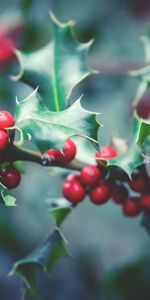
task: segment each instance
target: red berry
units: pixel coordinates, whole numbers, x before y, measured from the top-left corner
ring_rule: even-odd
[[[123,213],[127,216],[132,217],[137,216],[140,212],[139,198],[135,197],[131,197],[133,198],[129,198],[126,200],[125,201],[122,206]]]
[[[80,202],[84,199],[86,192],[85,194],[85,190],[84,187],[76,180],[71,181],[73,182],[64,182],[62,189],[62,193],[65,198],[70,202],[73,204],[76,204]]]
[[[101,171],[97,168],[99,167],[88,165],[84,167],[83,167],[80,174],[80,179],[82,184],[86,186],[92,186],[96,184],[99,180],[100,179],[103,177]]]
[[[109,158],[113,158],[113,157],[117,156],[116,150],[111,146],[109,145],[103,145],[101,146],[100,147],[100,152],[96,151],[95,155],[97,164],[101,166],[102,165],[103,165],[101,161],[96,159],[98,158],[105,159]]]
[[[131,179],[129,182],[130,188],[136,192],[140,193],[147,190],[148,188],[148,178],[142,174],[138,172],[134,172],[133,174],[132,172]]]
[[[14,53],[15,46],[11,39],[5,37],[1,37],[0,40],[0,64],[6,63],[9,60],[13,57]]]
[[[136,111],[139,117],[146,119],[149,118],[150,114],[150,95],[148,92],[146,95],[146,92],[143,98],[142,96],[142,98],[139,103],[138,103],[136,107]]]
[[[12,166],[11,166],[7,167],[8,168],[2,170],[1,173],[1,183],[9,189],[10,189],[14,188],[18,186],[21,180],[21,178],[20,174],[18,170]]]
[[[10,127],[14,125],[14,119],[12,115],[7,111],[4,111],[0,110],[0,129],[4,129]]]
[[[68,163],[74,159],[76,154],[76,146],[74,142],[70,139],[67,139],[64,144],[63,151],[62,149],[63,156],[64,154],[63,161],[64,163]]]
[[[101,146],[100,147],[100,152],[96,151],[96,157],[103,158],[111,158],[117,156],[116,150],[111,146],[109,145],[103,145]]]
[[[99,205],[104,203],[109,200],[111,193],[112,186],[111,185],[108,181],[102,181],[104,182],[99,182],[99,184],[95,187],[92,188],[89,192],[90,198],[93,203],[97,205]]]
[[[148,210],[150,210],[150,194],[148,193],[144,193],[146,194],[142,194],[140,198],[140,204],[141,208]]]
[[[4,151],[7,147],[9,142],[8,137],[8,135],[6,131],[2,130],[0,130],[0,151]]]
[[[128,195],[128,191],[126,187],[122,185],[116,185],[113,190],[112,197],[112,199],[115,203],[120,204],[121,204],[127,199]]]
[[[63,156],[62,152],[58,149],[50,149],[46,151],[46,155],[47,153],[48,155],[53,157],[56,162],[61,163],[63,162]]]
[[[61,151],[58,149],[50,149],[45,153],[47,154],[54,157],[56,161],[56,162],[64,164],[64,163],[68,163],[74,159],[76,154],[76,147],[73,141],[69,139],[67,139],[64,144],[63,151]]]
[[[80,177],[79,173],[73,173],[69,174],[65,179],[65,182],[71,182],[75,180],[79,180],[80,178]]]

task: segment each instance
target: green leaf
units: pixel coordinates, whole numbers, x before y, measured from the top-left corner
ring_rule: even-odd
[[[139,136],[138,134],[137,144],[140,146],[142,146],[147,137],[150,135],[150,122],[142,120],[140,121]]]
[[[20,174],[25,174],[24,165],[22,161],[15,161],[14,163],[13,161],[13,166],[18,170]]]
[[[95,164],[95,153],[95,149],[91,143],[89,143],[87,139],[84,139],[78,136],[75,136],[73,139],[73,140],[75,143],[78,150],[76,155],[76,159],[81,162],[85,164],[91,164],[91,165]],[[99,150],[99,145],[97,145],[97,149],[96,150]]]
[[[58,198],[60,199],[55,199],[55,200],[51,202],[51,206],[53,207],[50,208],[50,212],[54,219],[56,225],[59,227],[65,220],[72,211],[73,207],[72,206],[67,200],[63,198]]]
[[[42,48],[32,53],[23,53],[16,51],[20,64],[20,75],[11,77],[15,80],[21,79],[24,82],[35,88],[39,85],[39,93],[48,108],[53,111],[58,111],[66,109],[69,105],[69,100],[73,89],[78,83],[89,75],[96,72],[87,67],[85,62],[87,53],[89,48],[91,44],[91,41],[83,44],[79,43],[75,40],[72,32],[74,23],[70,21],[64,24],[59,22],[51,12],[51,18],[53,26],[54,35],[54,39]]]
[[[44,104],[40,99],[37,94],[35,90],[30,96],[23,101],[16,103],[16,114],[15,118],[16,120],[15,127],[20,131],[21,135],[20,143],[23,143],[25,139],[29,139],[33,141],[40,151],[43,153],[50,148],[62,148],[65,140],[70,137],[74,135],[78,135],[86,138],[90,140],[93,144],[97,144],[97,135],[100,124],[97,123],[96,118],[96,114],[86,110],[81,106],[80,99],[77,101],[67,109],[63,111],[59,112],[52,112],[48,110]]]
[[[133,101],[133,107],[136,107],[138,103],[142,98],[146,92],[150,85],[150,38],[149,34],[146,35],[141,37],[141,41],[143,42],[145,54],[145,60],[146,66],[140,68],[135,70],[130,71],[129,74],[130,75],[139,79],[140,83],[137,89],[136,94]]]
[[[16,198],[15,198],[12,196],[5,193],[7,190],[7,188],[5,186],[0,183],[0,192],[2,203],[6,205],[7,206],[16,206]]]
[[[138,77],[140,79],[144,82],[146,83],[150,83],[150,63],[149,65],[150,61],[150,36],[148,35],[144,35],[146,36],[142,36],[141,40],[143,43],[145,54],[145,60],[146,66],[140,68],[135,70],[130,71],[129,74],[132,76]]]
[[[38,270],[42,269],[43,271],[50,272],[52,268],[57,260],[63,257],[68,257],[69,255],[65,247],[65,242],[64,238],[62,234],[58,228],[55,228],[49,236],[47,240],[39,247],[26,257],[15,263],[11,272],[10,271],[10,275],[12,275],[16,274],[20,275],[23,279],[28,288],[32,291],[36,291],[36,275]]]
[[[140,146],[139,139],[141,142],[141,133],[142,135],[141,126],[141,119],[135,114],[133,117],[132,133],[131,137],[126,153],[124,154],[111,159],[105,160],[101,160],[103,161],[107,164],[106,165],[111,167],[116,166],[121,168],[122,169],[130,176],[134,169],[140,165],[144,163],[144,157],[141,150],[139,146]],[[146,131],[145,133],[145,138],[146,136]]]
[[[130,71],[129,74],[133,76],[137,77],[143,81],[149,84],[150,82],[150,65],[147,65],[144,67],[134,71]]]

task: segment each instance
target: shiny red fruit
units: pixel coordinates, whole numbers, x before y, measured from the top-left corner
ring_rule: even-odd
[[[116,185],[113,189],[112,195],[112,199],[115,203],[120,204],[121,204],[127,199],[128,195],[128,191],[126,187],[122,185]]]
[[[0,151],[4,151],[7,147],[9,142],[8,137],[8,135],[6,131],[2,130],[0,130]]]
[[[150,95],[149,88],[147,91],[138,103],[136,107],[136,111],[139,117],[142,118],[146,119],[149,118],[150,114]]]
[[[88,186],[94,186],[99,180],[100,179],[103,177],[102,173],[99,168],[95,166],[88,165],[84,167],[83,167],[80,174],[80,180],[83,185]]]
[[[65,179],[65,182],[71,182],[75,180],[79,180],[80,176],[80,174],[78,173],[73,173],[69,174]]]
[[[64,146],[62,152],[64,156],[63,161],[64,163],[68,163],[72,161],[75,157],[77,151],[75,143],[70,139],[67,139],[64,144]]]
[[[4,111],[0,110],[0,129],[3,129],[8,128],[14,125],[14,119],[12,115],[7,111]]]
[[[70,202],[73,204],[76,204],[82,201],[84,198],[86,194],[84,187],[76,180],[71,181],[73,182],[64,182],[62,189],[62,193],[65,198]]]
[[[99,205],[104,203],[109,200],[111,194],[112,188],[111,184],[107,181],[102,181],[104,182],[99,182],[99,184],[95,187],[92,188],[89,192],[90,199],[94,204]]]
[[[1,173],[1,183],[9,189],[12,189],[18,186],[21,180],[21,176],[18,170],[12,166],[11,166],[7,167],[8,168],[2,170]]]
[[[131,180],[129,182],[130,188],[136,192],[141,193],[147,190],[148,188],[149,183],[148,182],[148,178],[144,175],[139,172],[134,172],[136,173],[132,173],[131,178]]]
[[[140,200],[140,205],[142,209],[150,210],[150,193],[145,193],[141,195]]]
[[[95,156],[97,164],[101,166],[102,164],[102,162],[97,160],[97,158],[106,159],[112,158],[117,156],[116,150],[111,146],[109,145],[103,145],[101,146],[100,147],[100,152],[96,151]]]
[[[59,149],[50,149],[46,151],[46,155],[47,153],[48,155],[53,157],[55,162],[59,163],[63,163],[64,159],[64,157],[62,153]]]
[[[123,203],[122,208],[123,212],[126,216],[133,217],[139,215],[140,211],[139,198],[135,197],[131,197],[133,198],[129,198]]]
[[[5,63],[13,57],[14,53],[15,46],[11,39],[6,37],[1,37],[0,40],[0,64],[4,64]]]
[[[97,152],[98,157],[103,158],[111,158],[117,156],[116,150],[111,146],[109,145],[103,145],[101,146],[100,147],[100,152],[97,151],[96,154]]]

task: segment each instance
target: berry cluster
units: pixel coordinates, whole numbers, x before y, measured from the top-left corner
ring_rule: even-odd
[[[63,149],[61,152],[59,149],[50,149],[46,151],[46,154],[51,157],[52,157],[55,163],[62,164],[66,164],[70,162],[75,158],[76,154],[76,146],[72,140],[71,139],[67,139],[64,144]]]
[[[8,133],[6,129],[12,127],[14,124],[14,119],[12,115],[7,111],[2,111],[1,109],[0,114],[0,153],[1,153],[6,150],[9,144],[9,137]],[[9,189],[11,189],[16,187],[19,185],[21,178],[20,174],[16,168],[11,165],[7,166],[7,167],[0,170],[0,182]]]
[[[118,167],[116,173],[119,169],[119,177],[113,175],[115,171],[111,172],[108,168],[106,168],[100,160],[97,160],[97,158],[111,158],[116,156],[117,154],[114,148],[110,146],[101,146],[101,152],[96,152],[95,154],[97,165],[93,166],[89,165],[83,167],[80,173],[76,173],[68,175],[65,180],[62,189],[62,194],[67,200],[73,204],[77,204],[83,200],[87,194],[93,204],[100,205],[106,202],[111,198],[113,202],[122,206],[122,210],[125,215],[131,217],[136,216],[143,210],[150,210],[150,189],[149,182],[150,180],[146,172],[144,164],[137,168],[132,174],[131,179],[129,179]],[[129,191],[132,191],[131,195],[129,195]]]
[[[0,110],[0,152],[6,150],[7,146],[8,148],[9,141],[9,137],[6,129],[13,126],[14,124],[14,119],[12,115],[7,111],[4,111]]]

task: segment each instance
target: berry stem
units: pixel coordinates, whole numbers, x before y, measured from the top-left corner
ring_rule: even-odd
[[[53,167],[59,167],[74,170],[81,170],[85,165],[83,162],[76,160],[67,164],[64,164],[56,163],[53,158],[47,155],[43,155],[37,152],[33,151],[11,144],[8,150],[4,156],[3,159],[5,161],[12,161],[10,162],[17,161],[28,161],[32,162],[37,163],[43,166],[48,167],[52,166]]]
[[[17,146],[13,144],[12,144],[7,154],[7,157],[4,158],[12,161],[29,161],[41,164],[41,154],[37,153],[38,152],[33,151],[23,148]]]

